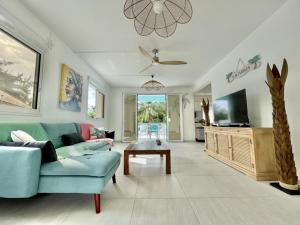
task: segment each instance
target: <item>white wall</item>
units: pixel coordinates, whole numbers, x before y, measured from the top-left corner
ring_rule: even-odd
[[[111,88],[111,92],[110,97],[111,95],[110,114],[110,124],[109,128],[116,131],[116,140],[121,141],[122,137],[122,125],[123,97],[123,93],[137,93],[141,90],[134,88]],[[189,93],[188,97],[191,103],[187,105],[187,106],[183,111],[183,141],[194,141],[195,139],[194,113],[194,102],[193,95],[191,87],[183,87],[181,88],[170,88],[165,92],[170,93],[176,93],[180,94]],[[144,94],[146,92],[141,92]]]
[[[88,77],[90,77],[97,86],[105,95],[106,110],[105,113],[105,119],[95,121],[95,120],[88,121],[98,126],[102,126],[107,127],[107,123],[109,115],[109,105],[110,99],[109,92],[110,88],[108,84],[88,65],[78,56],[61,40],[56,35],[52,34],[53,48],[46,54],[44,64],[44,71],[42,75],[42,81],[40,114],[36,116],[22,116],[0,115],[0,121],[34,121],[57,122],[80,122],[87,121],[87,101]],[[61,65],[63,63],[68,65],[83,76],[84,80],[83,89],[83,95],[82,108],[81,113],[62,110],[58,108],[59,89],[60,81]],[[0,0],[0,6],[2,7],[22,22],[19,22],[33,31],[32,36],[39,36],[45,40],[51,31],[17,0]]]
[[[203,77],[197,81],[194,90],[198,90],[210,81],[212,85],[212,94],[214,99],[216,98],[239,90],[245,88],[247,92],[249,116],[251,124],[255,126],[272,127],[272,112],[271,99],[268,88],[265,83],[266,77],[266,68],[267,62],[274,63],[281,69],[282,61],[285,56],[289,65],[289,73],[286,85],[286,106],[291,132],[293,147],[295,153],[296,163],[299,171],[300,167],[300,121],[299,117],[300,113],[300,106],[299,102],[300,90],[300,17],[300,0],[289,0],[284,5],[259,27],[245,40],[241,43],[229,54],[214,67]],[[261,53],[263,65],[257,70],[250,72],[245,76],[229,84],[226,82],[225,75],[234,69],[239,58],[246,60],[256,55]]]

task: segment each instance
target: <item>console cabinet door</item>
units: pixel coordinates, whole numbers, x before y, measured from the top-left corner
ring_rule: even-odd
[[[241,136],[235,135],[237,136],[231,136],[232,154],[232,160],[238,165],[250,171],[253,171],[254,169],[251,158],[251,150],[252,152],[251,139],[250,140],[249,136]]]
[[[229,160],[231,157],[230,158],[229,143],[228,135],[219,133],[217,134],[216,135],[217,151],[220,156],[224,158]]]
[[[206,150],[210,152],[216,153],[215,145],[214,134],[213,132],[207,132],[205,133],[206,141]]]

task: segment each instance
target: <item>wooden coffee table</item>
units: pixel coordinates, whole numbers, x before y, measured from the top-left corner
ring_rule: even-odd
[[[142,142],[133,144],[129,144],[125,150],[124,151],[124,175],[129,175],[129,155],[160,155],[162,158],[164,154],[165,156],[166,154],[166,174],[171,174],[171,165],[170,150],[168,146],[166,144],[162,143],[162,145],[158,145],[154,142],[148,141],[150,142]]]

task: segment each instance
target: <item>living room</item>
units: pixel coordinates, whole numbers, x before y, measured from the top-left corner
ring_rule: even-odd
[[[104,1],[96,0],[83,1],[77,0],[0,0],[0,224],[135,224],[139,225],[162,224],[299,224],[299,190],[297,173],[300,167],[299,112],[298,96],[300,47],[300,2],[296,0],[269,0],[245,2],[236,1],[180,0]],[[230,105],[227,116],[218,114],[218,105],[223,108],[225,99],[234,99],[235,93],[242,93],[234,106]],[[157,26],[156,16],[165,22]],[[26,73],[31,73],[31,79],[26,79]],[[181,13],[177,19],[173,15]]]

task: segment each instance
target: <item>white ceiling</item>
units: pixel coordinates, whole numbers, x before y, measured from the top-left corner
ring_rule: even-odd
[[[133,21],[126,18],[123,14],[123,7],[126,0],[23,0],[24,4],[45,23],[77,53],[99,73],[111,86],[120,87],[138,87],[151,77],[136,76],[141,69],[150,64],[150,61],[138,52],[139,44],[149,51],[156,47],[161,51],[159,55],[162,60],[185,60],[189,64],[178,66],[156,66],[144,73],[148,75],[155,74],[157,80],[170,87],[191,85],[227,54],[253,31],[266,19],[272,15],[286,0],[253,0],[249,1],[243,0],[191,0],[194,12],[192,20],[188,24],[178,25],[177,30],[174,35],[166,39],[160,38],[155,33],[146,37],[139,36],[134,29]]]

